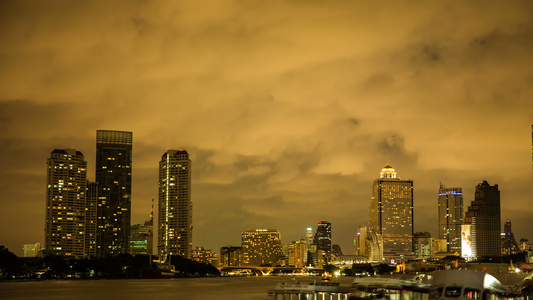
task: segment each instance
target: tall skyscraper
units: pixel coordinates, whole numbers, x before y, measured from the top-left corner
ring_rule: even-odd
[[[300,268],[306,267],[305,266],[307,257],[306,253],[307,249],[307,242],[304,240],[299,240],[295,241],[291,241],[291,242],[288,247],[288,262],[289,266]]]
[[[497,256],[501,256],[501,239],[500,235],[501,231],[500,204],[500,193],[498,189],[498,185],[491,186],[486,180],[475,187],[475,192],[474,199],[465,214],[464,223],[462,231],[462,235],[464,239],[462,250],[463,255],[471,259],[486,257]]]
[[[314,239],[314,244],[317,245],[317,251],[322,251],[323,255],[324,255],[323,259],[327,264],[331,259],[332,250],[331,235],[331,223],[327,221],[318,222],[317,229]]]
[[[382,170],[380,174],[380,178],[375,180],[373,186],[373,194],[371,201],[369,215],[369,230],[380,235],[383,241],[383,255],[386,260],[390,260],[403,261],[404,259],[413,255],[413,180],[403,180],[397,177],[396,172],[391,166],[387,165]]]
[[[191,258],[192,252],[192,212],[191,189],[191,163],[188,152],[184,150],[168,150],[162,157],[159,163],[159,199],[158,228],[158,254],[161,260],[165,261],[168,255],[179,255],[185,258]]]
[[[283,253],[282,249],[281,238],[279,231],[275,229],[249,229],[248,231],[242,232],[241,238],[242,248],[243,265],[250,265],[254,266],[269,265],[273,266],[278,265]]]
[[[463,197],[461,188],[447,188],[441,184],[439,191],[438,204],[438,220],[439,228],[438,226],[439,239],[445,239],[447,244],[447,252],[456,252],[461,255],[461,228],[463,221]]]
[[[132,132],[103,130],[97,130],[96,159],[96,181],[99,187],[98,195],[97,220],[98,231],[97,238],[97,255],[101,256],[116,255],[120,253],[127,253],[129,250],[129,242],[131,215],[131,193],[132,171]]]
[[[98,218],[97,214],[98,200],[98,184],[95,182],[87,181],[87,190],[85,210],[85,249],[87,257],[95,257],[97,253],[96,254],[97,244],[96,246],[97,238],[97,224]]]
[[[504,255],[511,255],[515,254],[519,252],[519,248],[513,233],[512,230],[511,221],[507,220],[504,225],[504,231],[501,235],[502,243],[502,250],[501,254]]]
[[[70,256],[78,258],[85,256],[85,214],[87,175],[87,164],[82,153],[73,149],[54,149],[47,161],[47,181],[46,204],[45,237],[45,252],[59,255]]]

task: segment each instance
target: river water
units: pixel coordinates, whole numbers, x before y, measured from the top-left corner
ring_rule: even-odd
[[[89,300],[126,299],[152,299],[156,300],[209,299],[274,299],[267,293],[272,290],[278,282],[287,282],[291,281],[290,277],[264,276],[266,277],[230,277],[196,278],[150,279],[104,280],[52,280],[17,282],[0,282],[0,299],[12,300],[27,299]],[[295,279],[302,283],[306,282],[321,281],[320,277],[301,277]],[[354,279],[349,277],[341,277],[336,280],[342,284],[349,284]]]

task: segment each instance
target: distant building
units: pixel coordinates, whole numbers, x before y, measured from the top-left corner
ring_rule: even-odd
[[[519,246],[519,250],[521,251],[525,251],[532,250],[532,248],[531,244],[530,244],[528,239],[524,238],[521,238],[520,241]]]
[[[368,263],[383,263],[383,241],[381,235],[375,232],[371,231],[365,226],[359,226],[356,238],[354,242],[356,248],[355,255],[359,262]]]
[[[45,228],[45,252],[53,254],[78,258],[85,257],[85,210],[87,186],[87,164],[82,153],[73,149],[56,149],[51,152],[50,156],[47,160],[47,178],[46,201]]]
[[[403,180],[397,177],[396,172],[391,166],[387,165],[382,170],[380,174],[380,178],[375,180],[373,186],[373,194],[371,201],[369,215],[369,230],[381,235],[383,242],[383,256],[387,262],[401,262],[413,256],[413,180]]]
[[[501,255],[501,230],[500,207],[500,193],[498,189],[498,185],[491,186],[486,180],[476,186],[475,191],[474,199],[465,214],[464,223],[462,227],[462,253],[464,258],[468,260],[476,259],[486,257],[493,257]]]
[[[333,244],[332,247],[332,256],[343,256],[343,253],[341,248],[340,245],[336,244]]]
[[[259,266],[263,266],[267,265],[274,266],[279,264],[280,259],[283,255],[282,250],[281,237],[279,231],[275,229],[249,229],[248,231],[242,232],[242,236],[241,241],[242,241],[243,265]]]
[[[98,190],[99,188],[97,183],[88,181],[87,184],[87,189],[85,211],[85,248],[86,256],[90,258],[96,256],[97,252],[97,236],[98,230],[97,226],[98,218],[97,214],[98,200]]]
[[[288,265],[292,267],[297,267],[301,268],[305,267],[306,263],[307,252],[307,242],[304,240],[296,240],[298,241],[293,241],[289,244],[288,249]]]
[[[519,252],[519,248],[511,228],[511,221],[509,220],[508,219],[504,225],[504,231],[501,235],[501,254],[504,255],[511,255],[515,254]]]
[[[192,260],[194,260],[203,263],[210,264],[214,266],[218,266],[219,264],[219,259],[216,255],[213,250],[206,250],[205,248],[201,247],[195,247],[197,248],[192,251]]]
[[[149,255],[153,254],[153,216],[154,210],[153,206],[154,204],[154,200],[152,197],[152,207],[150,213],[149,219],[143,224],[137,224],[131,225],[130,230],[130,248],[129,253],[133,255]]]
[[[191,162],[187,150],[168,150],[162,157],[159,163],[159,208],[158,221],[159,225],[158,230],[158,253],[161,260],[165,261],[168,255],[179,255],[185,258],[191,258],[192,252],[192,212],[191,189]]]
[[[463,223],[463,196],[461,188],[447,188],[441,184],[439,191],[438,204],[438,223],[439,225],[438,229],[439,239],[446,239],[447,248],[446,252],[454,252],[461,253],[461,227]]]
[[[332,249],[331,238],[331,223],[327,221],[318,222],[317,229],[314,238],[313,243],[317,246],[317,250],[322,251],[324,261],[327,263],[331,260]]]
[[[131,217],[132,163],[132,132],[105,130],[97,130],[96,141],[96,174],[95,178],[99,188],[98,193],[97,221],[98,229],[97,239],[96,243],[97,247],[97,256],[101,256],[117,255],[121,253],[127,253],[129,249],[129,242]]]
[[[242,247],[238,246],[228,246],[226,247],[221,247],[220,250],[220,266],[224,267],[231,266],[238,266],[242,265],[243,260]]]
[[[413,234],[413,240],[415,256],[418,259],[429,259],[433,257],[433,239],[431,238],[431,234],[428,232],[418,232]]]
[[[36,243],[34,244],[24,244],[23,247],[23,257],[37,257],[39,253],[40,249],[41,251],[40,243]]]

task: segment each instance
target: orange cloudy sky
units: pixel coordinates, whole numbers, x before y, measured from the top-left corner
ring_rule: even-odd
[[[516,238],[533,238],[530,221],[533,217],[531,131],[533,120],[533,2],[524,1],[299,1],[1,1],[0,10],[0,242],[20,256],[23,243],[44,242],[44,224],[46,173],[45,162],[54,148],[74,148],[85,154],[90,179],[94,179],[96,129],[133,131],[133,162],[132,223],[142,223],[148,218],[152,197],[157,196],[158,161],[167,148],[188,150],[193,164],[194,245],[216,250],[225,245],[240,245],[240,233],[249,228],[279,228],[284,243],[305,237],[305,228],[325,219],[333,224],[333,242],[340,245],[345,254],[352,254],[356,226],[367,224],[372,183],[384,165],[391,164],[402,178],[414,179],[415,231],[428,231],[437,238],[437,196],[440,181],[448,187],[463,187],[466,208],[473,199],[474,187],[484,180],[500,186],[502,222],[510,218]]]

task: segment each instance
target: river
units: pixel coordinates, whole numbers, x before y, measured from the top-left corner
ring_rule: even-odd
[[[0,282],[0,299],[13,300],[28,299],[103,300],[112,299],[116,300],[129,299],[152,299],[163,300],[170,299],[174,300],[191,299],[197,300],[206,299],[273,299],[267,293],[273,289],[278,282],[289,282],[291,277],[267,277],[226,277],[155,279],[99,280],[52,280],[17,282]],[[299,282],[307,282],[320,281],[320,277],[298,277]],[[349,277],[342,277],[334,280],[348,285],[354,279]]]

